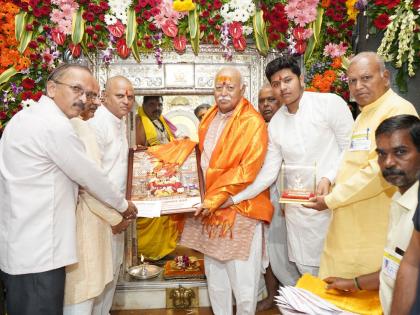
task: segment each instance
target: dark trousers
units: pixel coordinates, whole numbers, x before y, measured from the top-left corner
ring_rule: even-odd
[[[4,289],[1,279],[0,280],[0,315],[5,315],[5,304],[4,293]]]
[[[19,275],[11,275],[0,271],[0,277],[3,282],[5,290],[6,310],[8,315],[63,315],[64,288],[65,280],[65,269],[63,267],[57,269],[45,272]]]

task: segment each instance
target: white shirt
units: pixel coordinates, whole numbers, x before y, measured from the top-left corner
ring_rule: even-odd
[[[95,130],[97,143],[100,151],[102,167],[110,180],[118,187],[119,191],[125,195],[126,188],[128,161],[128,151],[127,132],[125,119],[120,119],[113,114],[103,105],[97,109],[94,117],[88,121],[91,127]],[[113,250],[114,272],[118,269],[122,262],[124,249],[124,233],[113,235]]]
[[[77,263],[75,213],[78,190],[78,184],[89,191],[99,199],[120,211],[124,211],[128,206],[123,194],[116,193],[103,171],[87,157],[83,144],[77,136],[69,120],[50,97],[42,96],[38,103],[16,114],[8,124],[0,141],[0,269],[9,274],[22,274],[42,272]]]
[[[235,204],[241,201],[252,198],[275,182],[283,159],[286,163],[312,164],[316,162],[317,170],[316,178],[318,182],[322,177],[326,177],[333,183],[336,171],[342,152],[349,146],[353,120],[351,113],[345,101],[335,94],[325,93],[304,92],[299,104],[299,108],[295,114],[288,113],[287,106],[282,106],[272,118],[268,126],[269,142],[267,153],[264,164],[255,181],[243,191],[232,197]],[[311,266],[318,266],[324,240],[331,214],[329,210],[319,212],[299,205],[287,204],[286,209],[286,220],[288,235],[289,259],[298,263]]]
[[[406,251],[413,231],[413,217],[417,207],[419,182],[417,180],[402,196],[400,192],[395,193],[392,199],[390,210],[390,218],[387,239],[386,250],[395,256],[397,247],[403,251]],[[390,313],[393,291],[395,283],[395,278],[388,276],[382,267],[380,274],[380,298],[383,310],[385,315]],[[395,276],[397,272],[395,269]]]

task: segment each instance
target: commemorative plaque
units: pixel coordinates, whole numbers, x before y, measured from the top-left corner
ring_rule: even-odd
[[[308,203],[310,199],[316,196],[316,163],[307,165],[302,164],[286,163],[283,160],[281,167],[279,179],[279,188],[280,196],[279,203],[296,203],[303,204]]]
[[[200,168],[198,163],[199,157],[199,151],[196,147],[189,155],[181,165],[160,160],[146,150],[136,150],[130,149],[129,154],[129,160],[127,184],[127,199],[134,202],[139,211],[138,217],[157,217],[161,215],[191,212],[196,210],[195,206],[201,203],[203,191],[203,182]]]

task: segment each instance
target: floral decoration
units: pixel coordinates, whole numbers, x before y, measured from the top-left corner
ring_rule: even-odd
[[[383,38],[381,44],[378,49],[378,54],[382,55],[385,61],[391,63],[397,69],[396,82],[402,92],[407,92],[407,79],[414,76],[420,64],[420,39],[419,35],[420,29],[420,0],[375,0],[373,4],[367,6],[366,12],[372,22],[370,33],[375,34],[379,32],[383,32]]]
[[[9,119],[18,111],[38,100],[44,88],[47,74],[63,60],[70,58],[76,59],[82,56],[95,62],[99,57],[105,65],[119,58],[133,57],[141,63],[141,54],[154,54],[157,63],[161,65],[164,51],[173,50],[181,54],[185,52],[189,42],[195,54],[199,53],[199,44],[210,44],[222,47],[226,59],[231,60],[234,54],[245,50],[250,41],[254,40],[255,46],[263,56],[270,50],[304,56],[308,89],[324,92],[335,92],[347,99],[344,74],[347,57],[351,54],[350,39],[355,18],[364,0],[262,0],[258,1],[248,0],[92,0],[0,0],[0,85],[1,89],[0,120],[0,132]],[[374,0],[383,6],[376,16],[401,7],[400,0]],[[382,17],[377,20],[379,27],[391,21],[392,17],[388,16],[389,21]],[[419,56],[414,55],[414,65]],[[402,65],[406,59],[401,58]]]

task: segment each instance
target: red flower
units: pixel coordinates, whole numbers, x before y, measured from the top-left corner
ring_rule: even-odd
[[[36,93],[32,95],[32,99],[35,101],[38,101],[41,97],[43,95],[42,91],[37,91]]]
[[[223,3],[219,0],[215,0],[213,4],[213,8],[216,10],[220,9],[222,7]]]
[[[26,90],[32,90],[35,86],[35,81],[33,79],[29,78],[26,78],[22,80],[22,87]]]
[[[232,37],[234,39],[239,39],[241,38],[243,33],[242,24],[239,22],[235,22],[237,21],[233,22],[229,25],[229,33]]]
[[[118,55],[122,58],[125,59],[129,56],[131,51],[127,46],[126,42],[124,38],[120,38],[122,39],[119,39],[116,45]]]
[[[287,48],[287,44],[284,42],[279,42],[276,47],[277,47],[278,50],[282,50],[286,48]]]
[[[80,56],[81,52],[81,48],[80,44],[74,45],[72,42],[70,45],[69,43],[69,48],[73,57],[78,58]]]
[[[297,41],[301,41],[305,39],[304,38],[305,29],[302,27],[299,26],[294,28],[292,34],[293,32],[293,35]]]
[[[233,41],[233,45],[236,51],[241,51],[245,50],[246,46],[246,41],[244,37],[242,36],[239,38],[233,38],[232,43]]]
[[[24,91],[22,94],[22,100],[32,99],[33,95],[34,94],[30,91]]]
[[[64,44],[66,37],[64,34],[56,29],[53,29],[51,32],[51,36],[53,40],[56,44],[60,46]]]
[[[93,22],[95,18],[95,14],[93,12],[89,11],[85,12],[87,11],[85,11],[82,16],[85,20],[89,22]]]
[[[187,41],[185,36],[183,35],[179,35],[181,36],[177,36],[173,38],[174,49],[179,53],[180,53],[184,52],[186,47],[186,43]]]
[[[414,0],[413,3],[413,8],[417,10],[418,9],[420,8],[420,0]]]
[[[153,48],[153,44],[149,41],[146,41],[145,46],[147,49],[152,49]]]
[[[162,30],[168,37],[172,37],[172,38],[176,36],[178,32],[178,28],[176,24],[171,20],[167,20],[162,26]]]
[[[380,15],[376,17],[376,18],[373,22],[373,23],[375,26],[377,28],[381,30],[385,29],[390,22],[389,16],[385,13],[384,13]]]
[[[306,49],[306,41],[297,41],[295,45],[296,52],[300,55],[304,53]]]
[[[7,117],[7,113],[4,111],[0,111],[0,120],[5,120]]]
[[[108,29],[111,34],[115,37],[119,38],[123,35],[125,31],[125,27],[124,26],[121,22],[122,21],[118,20],[117,21],[115,24],[111,25],[108,26]]]
[[[100,5],[101,9],[104,11],[108,10],[110,8],[107,2],[105,1],[101,1],[99,5]]]
[[[150,23],[148,27],[150,31],[156,31],[157,29],[157,27],[152,23]]]

